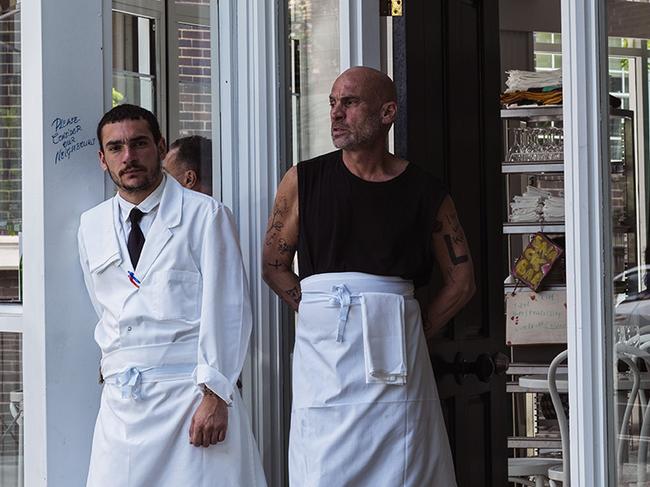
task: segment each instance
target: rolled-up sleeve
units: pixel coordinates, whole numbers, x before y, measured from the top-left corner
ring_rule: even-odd
[[[252,315],[248,284],[233,218],[229,209],[221,204],[212,215],[204,233],[201,253],[202,297],[197,366],[195,376],[197,385],[203,384],[229,404],[246,356],[252,325]]]

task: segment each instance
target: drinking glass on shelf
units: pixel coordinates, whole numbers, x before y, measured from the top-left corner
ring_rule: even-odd
[[[516,162],[520,161],[521,152],[521,145],[522,129],[518,128],[513,128],[515,129],[511,129],[513,134],[513,142],[508,151],[507,160],[510,162]]]

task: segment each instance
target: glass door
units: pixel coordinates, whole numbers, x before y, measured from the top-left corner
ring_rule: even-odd
[[[610,301],[612,312],[607,314],[605,322],[611,354],[607,364],[608,384],[606,399],[609,417],[613,419],[609,433],[611,478],[616,486],[645,485],[650,478],[648,464],[648,443],[650,439],[650,411],[648,407],[650,390],[650,307],[648,229],[648,177],[650,173],[649,142],[648,47],[650,40],[650,4],[643,2],[618,2],[610,4],[607,10],[607,39],[609,120],[607,137],[608,159],[603,172],[602,183],[607,200],[605,257],[610,260],[608,278],[612,280]]]

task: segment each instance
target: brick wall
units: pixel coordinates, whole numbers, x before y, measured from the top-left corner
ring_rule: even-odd
[[[212,135],[211,113],[212,109],[211,96],[211,54],[210,31],[209,27],[186,24],[179,24],[178,29],[179,53],[178,65],[179,83],[179,124],[180,136],[195,135],[201,135],[211,139]],[[195,4],[202,4],[207,2],[196,1]]]
[[[21,144],[20,55],[20,18],[18,14],[0,20],[0,235],[12,235],[21,230],[22,211],[21,206]],[[22,370],[21,335],[17,333],[0,333],[0,439],[0,457],[15,457],[18,453],[19,431],[13,422],[9,407],[9,393],[22,389]],[[0,271],[0,301],[13,300],[18,296],[18,271]],[[0,13],[4,13],[15,8],[15,2],[3,0],[0,3]]]
[[[20,32],[19,15],[14,15],[0,21],[0,234],[7,234],[12,235],[21,230],[21,138],[20,75]]]

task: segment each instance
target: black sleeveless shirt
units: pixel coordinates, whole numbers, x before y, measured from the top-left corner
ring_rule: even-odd
[[[352,174],[343,163],[341,150],[297,164],[299,196],[299,228],[298,259],[300,278],[304,279],[310,275],[331,272],[359,272],[387,276],[397,276],[414,281],[416,287],[428,283],[433,265],[432,234],[438,210],[447,192],[441,182],[411,162],[404,171],[393,179],[383,182],[368,182]]]

